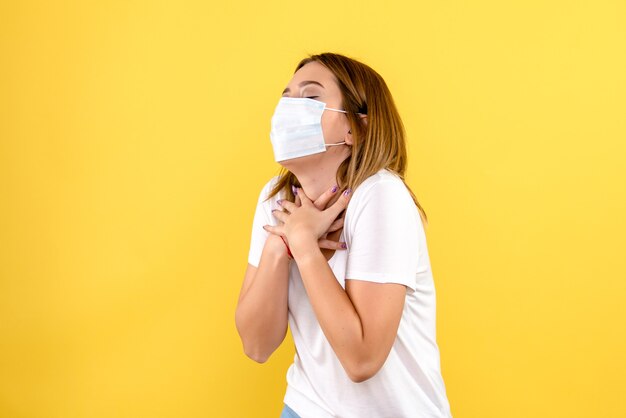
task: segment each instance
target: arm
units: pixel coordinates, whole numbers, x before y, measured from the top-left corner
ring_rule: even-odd
[[[263,364],[282,342],[286,336],[288,319],[288,286],[289,260],[285,246],[280,237],[271,235],[266,240],[258,267],[248,264],[235,315],[236,326],[244,347],[244,351],[248,357]]]
[[[325,221],[321,215],[311,210],[307,204],[305,212],[295,211],[287,221],[295,229],[290,237],[291,249],[301,274],[308,296],[321,328],[350,379],[357,383],[371,378],[383,366],[396,339],[408,286],[413,289],[419,254],[418,237],[421,232],[418,212],[403,183],[393,179],[376,182],[362,191],[358,199],[354,204],[349,228],[352,236],[346,270],[345,291],[341,286],[319,250],[313,245],[314,237],[318,232],[311,225]],[[347,206],[347,197],[337,200]]]
[[[297,251],[292,250],[313,309],[324,333],[349,377],[353,381],[358,383],[367,380],[377,373],[384,363],[395,340],[403,309],[406,292],[406,285],[394,283],[376,283],[357,280],[346,280],[346,290],[344,291],[314,240],[307,240],[297,246]]]
[[[264,363],[286,337],[288,319],[288,288],[289,260],[286,247],[280,236],[268,233],[264,225],[271,223],[268,205],[264,199],[273,183],[268,182],[259,195],[252,228],[249,261],[241,291],[235,316],[236,325],[244,347],[244,352],[255,361]],[[322,209],[334,195],[334,191],[330,190],[318,197],[315,203]],[[315,244],[319,252],[319,246],[338,249],[339,242],[323,239]],[[343,224],[343,219],[333,222],[326,233],[336,230]],[[297,196],[295,204],[299,205],[300,201]],[[249,263],[258,263],[258,268]]]

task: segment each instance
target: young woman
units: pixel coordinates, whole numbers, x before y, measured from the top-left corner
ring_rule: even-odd
[[[235,316],[236,324],[246,355],[263,364],[283,341],[289,324],[296,347],[294,361],[287,371],[287,388],[281,417],[323,418],[328,417],[369,418],[452,417],[440,368],[440,359],[436,336],[436,298],[423,223],[428,221],[414,194],[404,181],[407,159],[404,128],[388,88],[379,74],[363,63],[339,54],[324,53],[303,58],[279,101],[272,119],[270,136],[276,161],[282,166],[281,173],[265,183],[257,202],[247,266]]]

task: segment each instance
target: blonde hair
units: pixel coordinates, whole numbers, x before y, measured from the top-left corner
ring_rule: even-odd
[[[407,161],[405,130],[391,94],[383,78],[369,66],[343,55],[328,52],[319,54],[310,54],[298,63],[294,73],[307,63],[315,61],[325,66],[336,76],[343,100],[342,109],[346,110],[353,139],[350,156],[340,164],[337,173],[337,184],[341,190],[349,186],[353,191],[367,178],[377,173],[380,169],[385,168],[394,173],[403,181],[419,211],[423,224],[428,225],[426,213],[405,180]],[[301,187],[295,175],[282,166],[278,179],[266,200],[283,190],[286,199],[294,203],[295,199],[291,186]],[[368,122],[364,123],[356,113],[367,114]]]

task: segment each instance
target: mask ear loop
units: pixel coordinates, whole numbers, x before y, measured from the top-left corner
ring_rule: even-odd
[[[323,109],[327,110],[331,110],[339,112],[342,112],[347,114],[348,112],[344,110],[337,109],[326,107]],[[356,114],[362,115],[366,116],[368,114],[359,112],[353,112]]]
[[[344,110],[337,109],[326,107],[323,109],[328,110],[334,110],[332,111],[342,112],[347,114],[348,112]],[[341,142],[333,144],[325,144],[325,146],[333,146],[345,144],[348,146],[351,146],[344,141],[342,142]],[[356,112],[356,114],[365,115],[367,115],[359,112]],[[349,130],[348,133],[351,133],[351,130]]]
[[[327,110],[331,110],[339,112],[348,113],[347,111],[343,110],[337,109],[326,107],[323,109]]]

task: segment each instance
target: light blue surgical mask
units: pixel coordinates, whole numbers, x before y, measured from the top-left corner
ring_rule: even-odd
[[[321,118],[324,110],[349,113],[343,110],[326,107],[326,103],[308,98],[296,98],[282,97],[276,107],[271,122],[270,137],[276,162],[324,152],[328,146],[346,145],[345,141],[337,143],[326,144],[322,131]]]

